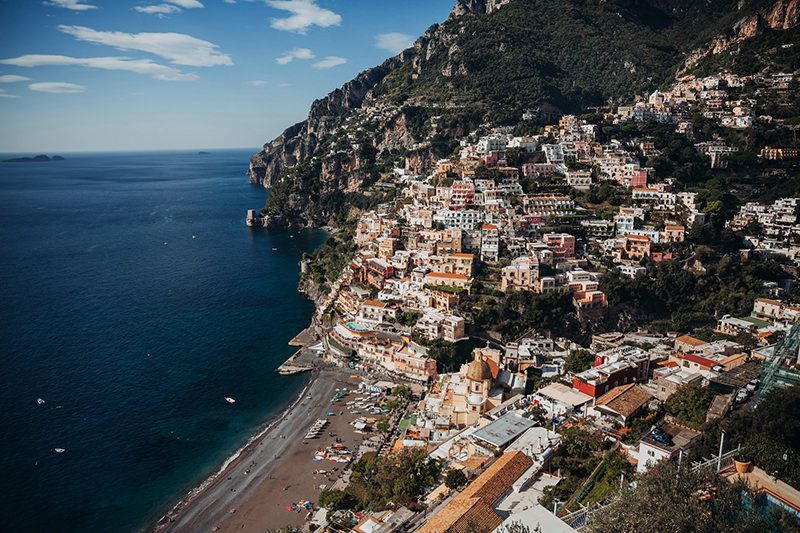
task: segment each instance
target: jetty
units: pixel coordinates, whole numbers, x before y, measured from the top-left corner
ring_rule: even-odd
[[[294,375],[310,371],[314,368],[310,365],[304,364],[301,360],[304,350],[300,349],[276,369],[279,375]]]
[[[314,343],[317,339],[317,335],[313,327],[308,327],[302,331],[291,340],[288,344],[294,347],[306,347]]]

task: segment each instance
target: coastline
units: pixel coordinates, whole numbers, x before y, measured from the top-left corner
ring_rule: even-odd
[[[339,465],[314,460],[314,450],[339,442],[355,450],[362,442],[364,436],[355,433],[351,425],[357,416],[339,407],[332,407],[331,399],[341,387],[355,390],[363,377],[332,365],[314,367],[311,379],[298,398],[263,430],[258,432],[239,452],[230,458],[211,476],[191,491],[149,530],[154,532],[211,531],[259,531],[301,526],[305,521],[307,513],[296,513],[286,509],[293,502],[308,500],[316,503],[321,490],[336,483],[343,473]],[[305,435],[314,421],[324,417],[330,422],[324,433],[315,439],[306,439]]]
[[[290,414],[292,410],[298,406],[319,377],[319,370],[314,370],[304,387],[299,393],[286,407],[266,420],[263,426],[248,439],[245,443],[226,459],[220,465],[216,470],[182,497],[165,513],[154,523],[150,524],[145,531],[159,532],[168,531],[174,528],[178,519],[201,497],[218,482],[222,479],[227,472],[234,468],[252,455],[259,442],[268,437],[274,428]]]

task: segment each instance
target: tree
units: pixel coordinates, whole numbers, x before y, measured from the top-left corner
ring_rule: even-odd
[[[451,468],[447,472],[445,476],[445,484],[449,489],[454,490],[465,485],[467,482],[467,478],[463,471],[459,469],[455,469]]]
[[[567,357],[565,363],[565,368],[568,372],[579,373],[592,367],[594,363],[594,355],[588,350],[572,350]]]
[[[591,528],[595,532],[617,531],[637,533],[655,531],[687,532],[692,531],[717,532],[744,531],[782,531],[782,524],[786,517],[768,504],[764,495],[754,493],[743,483],[731,483],[717,475],[714,471],[692,472],[686,469],[679,469],[671,462],[650,470],[638,479],[635,488],[628,486],[601,512],[595,515]]]
[[[714,396],[712,392],[706,388],[695,385],[687,385],[680,388],[666,399],[665,405],[666,413],[675,417],[680,422],[698,428],[705,422],[708,409],[712,401]]]
[[[374,454],[366,454],[352,466],[351,482],[345,490],[355,498],[359,509],[372,510],[383,509],[390,502],[400,505],[415,507],[419,498],[431,487],[435,484],[441,472],[441,465],[439,461],[429,458],[424,450],[415,449],[411,451],[403,452],[386,457],[381,457]]]
[[[404,311],[399,313],[397,317],[397,321],[402,325],[408,327],[413,327],[421,317],[422,313],[415,311]]]
[[[410,398],[412,394],[412,392],[410,388],[404,385],[399,386],[392,389],[392,396],[396,397],[402,400],[406,400]]]
[[[333,511],[343,509],[350,509],[354,508],[357,502],[350,494],[342,490],[334,489],[326,489],[321,492],[319,499],[319,505],[329,511]]]
[[[378,420],[376,424],[376,428],[379,432],[384,433],[388,432],[390,428],[390,424],[388,418],[384,417],[379,420]]]
[[[747,447],[751,459],[755,465],[792,485],[800,485],[800,386],[794,386],[789,388],[773,390],[762,399],[755,410],[739,410],[722,423],[730,446],[742,445]],[[711,448],[714,441],[710,441],[707,448]]]

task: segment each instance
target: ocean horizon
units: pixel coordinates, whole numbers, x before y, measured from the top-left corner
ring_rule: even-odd
[[[7,531],[142,531],[207,476],[294,399],[307,380],[302,376],[280,377],[274,371],[294,350],[286,343],[308,324],[314,306],[297,291],[298,261],[326,240],[322,231],[261,231],[244,226],[246,209],[262,207],[268,192],[249,183],[245,173],[252,149],[201,149],[167,151],[3,153],[2,158],[42,154],[71,156],[52,163],[0,163],[0,245],[5,253],[0,272],[3,296],[0,346],[7,383],[0,391],[3,407],[0,424],[8,436],[0,445],[2,503],[0,529]]]

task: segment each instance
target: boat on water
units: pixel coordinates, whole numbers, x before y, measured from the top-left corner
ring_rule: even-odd
[[[65,452],[66,450],[62,448],[54,448],[54,450],[55,452],[60,454]]]
[[[225,401],[226,401],[230,404],[235,404],[236,402],[236,400],[234,398],[230,397],[225,397]]]
[[[38,405],[44,405],[46,401],[41,398],[37,398],[37,400],[36,400]]]

